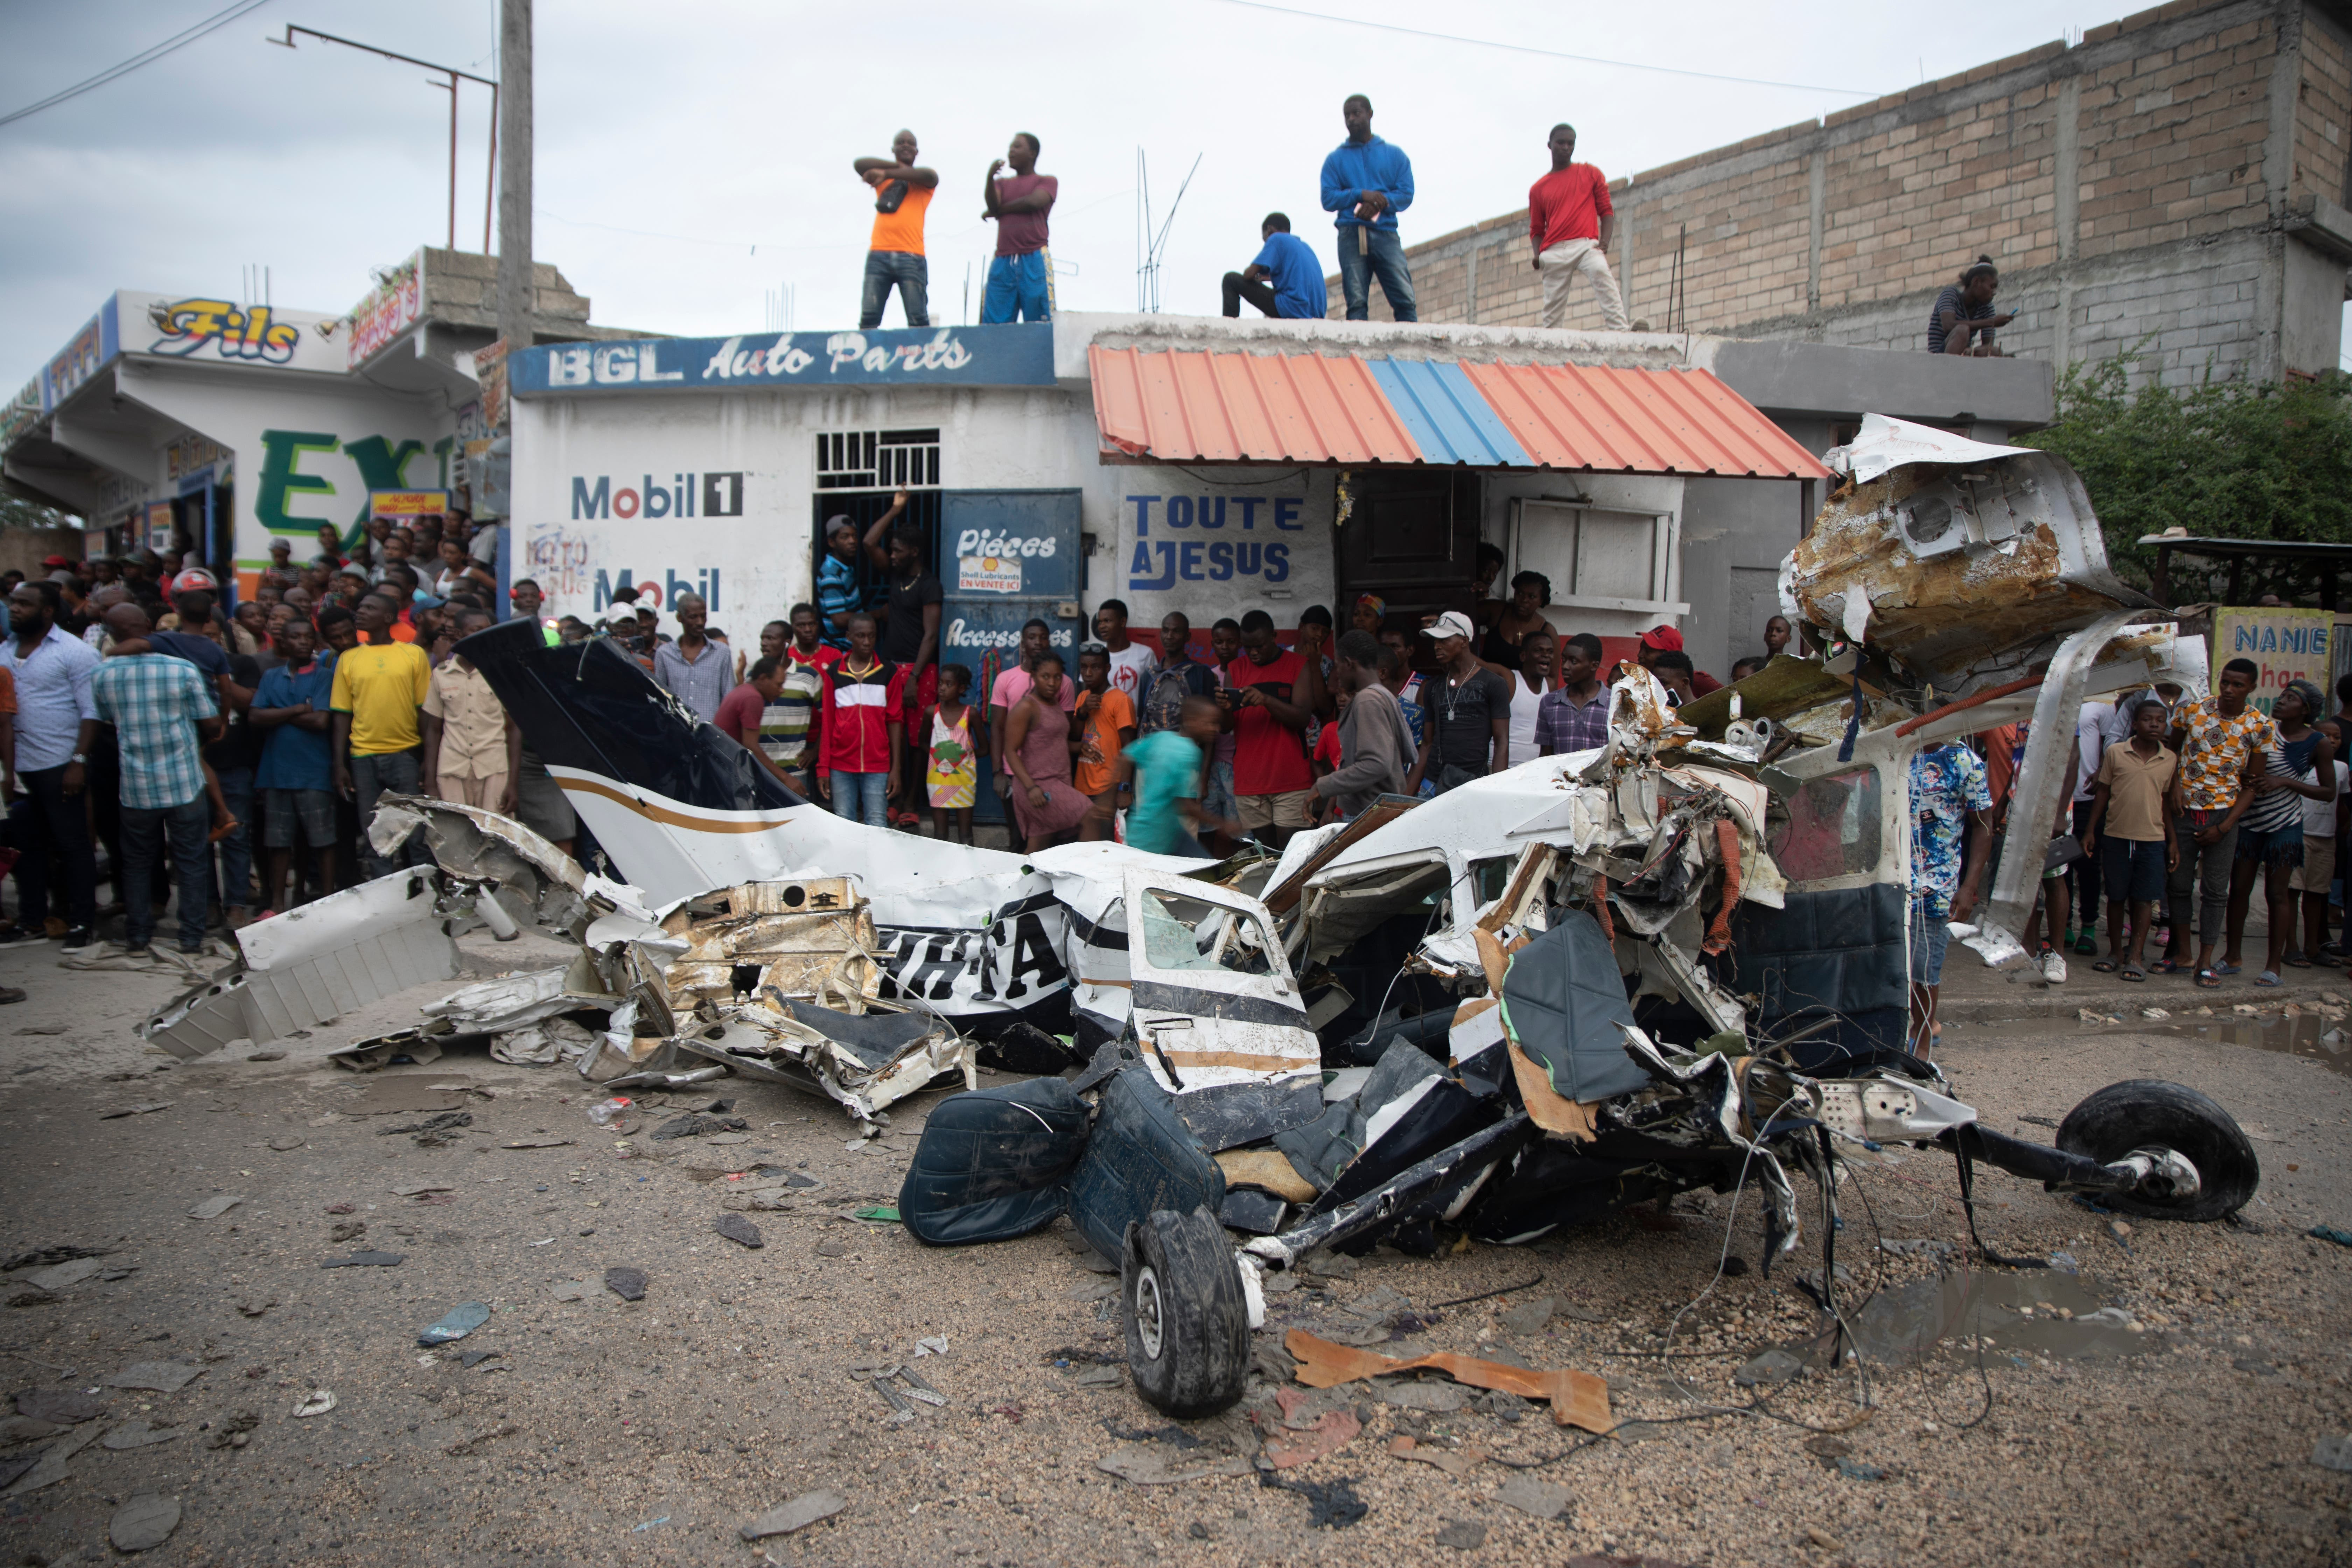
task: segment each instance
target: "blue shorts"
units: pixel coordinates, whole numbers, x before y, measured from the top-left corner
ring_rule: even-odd
[[[987,274],[981,324],[1009,324],[1017,321],[1044,321],[1051,320],[1053,297],[1050,254],[1043,248],[1017,257],[993,257]]]
[[[2164,840],[2133,841],[2107,836],[2100,839],[2099,849],[2106,899],[2114,901],[2155,902],[2164,898],[2168,868]]]
[[[1948,915],[1929,915],[1926,898],[1912,900],[1910,922],[1910,964],[1912,984],[1924,985],[1938,984],[1949,941]]]

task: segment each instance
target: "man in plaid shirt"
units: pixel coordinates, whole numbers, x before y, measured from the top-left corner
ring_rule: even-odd
[[[1560,642],[1559,684],[1541,697],[1536,724],[1538,755],[1562,755],[1607,745],[1611,693],[1600,679],[1602,650],[1598,638],[1589,634],[1575,634]]]
[[[121,757],[121,815],[128,949],[134,954],[148,952],[155,924],[152,882],[158,853],[168,837],[179,889],[180,952],[201,952],[206,927],[210,815],[200,744],[219,738],[223,728],[211,682],[188,661],[153,652],[146,638],[152,628],[143,609],[125,603],[107,613],[114,647],[91,679],[91,695],[100,720],[115,727]]]

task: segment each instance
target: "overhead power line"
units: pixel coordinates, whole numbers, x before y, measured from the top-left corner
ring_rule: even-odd
[[[1604,58],[1513,43],[1454,35],[1356,17],[1335,16],[1255,0],[1216,0],[1224,4],[1346,26],[1358,27],[1598,66],[1727,83],[1865,98],[1882,96],[1876,89],[1864,89],[1746,78],[1636,62]]]
[[[96,75],[38,101],[0,116],[1,127],[66,101],[114,80],[160,58],[268,3],[268,0],[242,0],[175,36]]]

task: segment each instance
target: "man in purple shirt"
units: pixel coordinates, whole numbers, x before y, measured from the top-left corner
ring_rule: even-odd
[[[1561,641],[1559,684],[1543,696],[1538,707],[1535,734],[1538,755],[1559,755],[1601,748],[1606,744],[1611,693],[1599,679],[1602,650],[1599,638],[1590,634],[1577,634]]]
[[[984,218],[998,222],[997,241],[984,291],[982,324],[1007,324],[1019,321],[1050,321],[1052,306],[1052,269],[1048,250],[1048,214],[1057,195],[1057,179],[1034,173],[1040,145],[1035,135],[1025,132],[1013,135],[1005,159],[992,161],[984,181]],[[997,178],[1009,161],[1013,172],[1010,178]]]

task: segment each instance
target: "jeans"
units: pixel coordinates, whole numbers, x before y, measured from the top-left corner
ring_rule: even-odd
[[[1053,298],[1051,263],[1047,251],[1041,249],[1015,257],[997,256],[991,260],[984,293],[982,324],[1009,324],[1017,321],[1044,321],[1051,319]]]
[[[220,908],[249,909],[252,898],[252,847],[255,841],[256,797],[251,769],[215,770],[228,811],[238,823],[236,829],[219,842],[218,867],[220,880],[212,901]]]
[[[1914,898],[1911,903],[1909,942],[1911,983],[1919,985],[1938,985],[1949,942],[1948,916],[1929,915],[1926,898]]]
[[[52,859],[63,858],[66,883],[61,902],[63,915],[72,928],[92,927],[96,918],[96,864],[87,827],[84,796],[66,796],[61,784],[65,766],[21,772],[17,776],[25,795],[9,808],[8,842],[20,852],[16,868],[20,900],[20,925],[37,934],[50,913],[49,883]]]
[[[835,771],[830,773],[831,802],[835,813],[842,817],[877,827],[887,827],[887,773],[849,773]]]
[[[2094,928],[2098,922],[2101,868],[2090,856],[2076,859],[2068,869],[2074,882],[2078,925]],[[2079,844],[2087,828],[2094,802],[2075,802],[2073,806],[2072,829]]]
[[[1347,321],[1367,321],[1370,280],[1377,276],[1395,321],[1417,321],[1413,286],[1400,236],[1394,228],[1381,229],[1349,224],[1338,229],[1340,270]],[[1358,234],[1369,236],[1369,255],[1358,253]]]
[[[206,796],[203,793],[181,805],[159,809],[121,807],[127,942],[132,949],[148,947],[154,932],[153,882],[159,853],[168,845],[178,887],[179,949],[185,953],[201,952],[205,932],[210,877],[208,835],[212,818]]]
[[[2223,936],[2238,832],[2234,826],[2208,847],[2196,844],[2195,833],[2209,821],[2218,823],[2229,815],[2226,810],[2189,811],[2176,816],[2175,832],[2179,848],[2179,863],[2169,871],[2168,890],[2174,942],[2187,947],[2191,888],[2202,879],[2198,901],[2197,935],[2202,943],[2219,945]]]
[[[866,259],[859,329],[871,330],[879,327],[892,290],[897,288],[909,328],[924,328],[929,325],[927,302],[928,268],[925,256],[892,251],[868,250]]]
[[[1266,317],[1279,317],[1276,293],[1271,285],[1264,281],[1248,279],[1237,272],[1227,272],[1222,279],[1223,314],[1229,319],[1240,316],[1240,305],[1244,300],[1255,307]]]
[[[362,877],[370,879],[385,875],[401,866],[430,864],[430,857],[413,839],[402,846],[395,858],[388,859],[377,855],[367,832],[379,795],[387,791],[415,795],[420,791],[422,755],[421,747],[405,751],[368,755],[352,754],[349,761],[360,825],[360,863]]]

